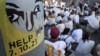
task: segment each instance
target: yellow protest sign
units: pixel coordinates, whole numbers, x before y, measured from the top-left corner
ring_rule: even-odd
[[[43,39],[44,35],[44,31],[43,33],[44,29],[42,28],[44,28],[43,21],[43,4],[42,0],[0,0],[0,12],[1,10],[0,15],[0,29],[2,33],[3,37],[2,36],[6,52],[6,55],[9,56],[19,56],[30,51],[39,45],[44,38]]]

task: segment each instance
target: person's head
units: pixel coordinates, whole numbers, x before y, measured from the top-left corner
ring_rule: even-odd
[[[63,10],[63,8],[60,9]]]
[[[53,12],[50,11],[49,13],[49,17],[52,18],[54,18],[54,16]]]
[[[57,27],[53,27],[52,29],[51,27],[51,33],[50,31],[51,39],[57,40],[60,33],[59,29]]]
[[[76,29],[77,29],[81,28],[80,24],[76,24],[75,27],[76,25]]]
[[[51,11],[47,11],[49,12],[49,16],[53,14],[52,13]]]
[[[73,11],[69,14],[75,14],[75,10],[71,10]]]
[[[54,24],[51,24],[51,28],[54,27],[56,27],[56,24],[52,23]]]
[[[58,16],[61,16],[60,12],[59,14],[58,12]]]
[[[68,17],[68,21],[71,21],[71,19],[72,18]]]
[[[62,21],[61,19],[58,23],[60,24],[64,22]]]
[[[66,7],[65,9],[64,7],[64,11],[67,11]]]
[[[63,32],[62,31],[62,35],[70,34],[70,29],[69,28],[65,28]]]
[[[82,39],[85,43],[86,40],[89,40],[90,36],[90,32],[84,32],[83,35]]]
[[[40,18],[44,16],[42,15],[43,13],[43,9],[42,8],[44,7],[41,7],[43,3],[42,4],[42,0],[6,0],[6,5],[5,3],[6,7],[7,16],[10,22],[11,23],[16,27],[24,31],[30,31],[34,30],[34,25],[36,30],[37,28],[38,30],[38,24],[37,26],[38,22],[34,22],[34,18],[35,20],[38,19],[39,19],[39,22],[43,20]]]
[[[52,13],[54,14],[55,12],[53,9]]]

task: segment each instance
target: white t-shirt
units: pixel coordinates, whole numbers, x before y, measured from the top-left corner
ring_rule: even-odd
[[[96,3],[95,6],[95,8],[98,8],[99,7],[99,3]]]
[[[63,18],[63,22],[64,22],[68,21],[68,17],[64,16]]]
[[[79,6],[77,6],[77,13],[80,13],[81,11]]]
[[[60,16],[59,15],[56,19],[57,24],[60,20],[62,20],[62,17]]]
[[[92,28],[97,29],[99,28],[99,20],[97,20],[97,17],[96,19],[94,12],[92,15],[85,18],[83,19],[86,20],[87,20],[89,24]]]
[[[62,35],[61,34],[60,39],[65,39],[65,40],[68,50],[71,50],[71,46],[72,48],[71,44],[72,42],[76,42],[75,41],[71,36],[67,35]]]
[[[79,15],[75,15],[73,21],[77,24],[79,24]]]
[[[75,14],[72,14],[69,16],[73,22],[74,18]]]
[[[69,28],[71,31],[73,28],[73,22],[72,21],[68,21],[63,24],[65,24],[65,28]]]
[[[57,50],[61,50],[62,55],[60,56],[65,56],[65,52],[66,44],[64,41],[60,41],[52,42],[48,40],[45,40],[44,43],[52,46]],[[57,52],[54,52],[54,56],[59,56],[55,53]]]
[[[84,8],[85,6],[88,7],[88,4],[86,3],[84,3]]]
[[[48,23],[46,23],[50,25],[54,23],[56,24],[55,19],[56,18],[48,18]]]
[[[45,10],[45,11],[46,16],[50,15],[49,14],[48,10]]]
[[[85,41],[85,42],[82,40],[81,39],[75,51],[75,55],[78,56],[89,56],[91,53],[91,51],[94,46],[95,42],[91,40],[86,41],[88,40]]]
[[[71,14],[70,13],[69,11],[65,11],[64,14],[65,17],[67,17]]]
[[[79,43],[79,42],[82,38],[83,33],[82,29],[75,29],[74,31],[73,29],[72,36],[74,40],[75,38],[75,42]]]
[[[89,11],[88,10],[84,10],[84,14],[87,15],[89,14]]]
[[[56,18],[58,14],[62,12],[61,11],[59,8],[55,7],[51,10],[55,11],[55,16]]]
[[[59,30],[61,34],[64,30],[65,28],[65,27],[64,23],[60,23],[62,24],[58,24],[57,27]]]
[[[64,10],[61,10],[61,14],[64,14]]]

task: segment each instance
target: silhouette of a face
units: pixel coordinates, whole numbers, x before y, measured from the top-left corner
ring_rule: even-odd
[[[42,29],[43,24],[42,26],[40,22],[42,22],[42,15],[43,17],[42,13],[43,15],[43,10],[41,6],[42,4],[42,0],[7,0],[6,3],[6,10],[9,21],[16,27],[24,31],[31,31],[36,30],[36,32],[40,30],[41,29]]]

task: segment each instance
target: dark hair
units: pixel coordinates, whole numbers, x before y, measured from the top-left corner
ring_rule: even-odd
[[[67,11],[66,7],[65,9],[64,7],[64,11]]]
[[[81,28],[80,24],[76,24],[75,27],[76,25],[76,29],[77,29]]]
[[[61,20],[57,23],[60,24],[64,22]]]
[[[47,11],[49,12],[49,16],[50,15],[53,13],[51,11]]]
[[[70,29],[69,28],[65,28],[63,32],[62,31],[62,35],[65,35],[69,33]]]
[[[72,12],[69,14],[75,14],[75,11],[73,9]]]
[[[61,16],[60,12],[59,14],[58,12],[58,16]]]
[[[51,27],[56,27],[56,24],[51,24]]]
[[[52,13],[55,13],[54,9],[53,11],[52,9]]]
[[[90,32],[87,32],[83,33],[83,35],[82,39],[85,43],[86,40],[89,40],[90,34]]]
[[[46,18],[46,12],[45,14],[46,11],[44,9],[44,21]]]
[[[68,21],[72,20],[70,19],[72,18],[68,17]]]

